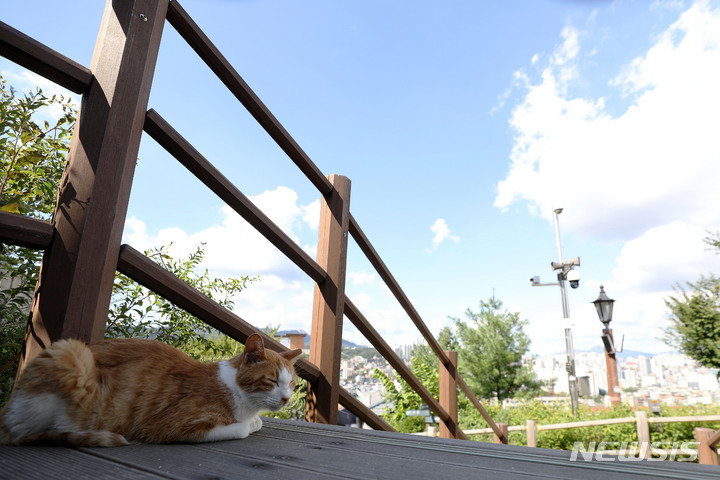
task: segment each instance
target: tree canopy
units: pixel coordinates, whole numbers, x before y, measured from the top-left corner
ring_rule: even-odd
[[[682,353],[692,358],[705,367],[720,369],[720,277],[710,274],[701,277],[695,282],[688,282],[685,287],[678,285],[674,286],[675,294],[671,296],[664,302],[670,311],[669,320],[669,325],[664,331],[663,341],[667,344],[676,348]],[[720,252],[720,233],[716,232],[709,235],[704,241],[712,248]]]
[[[497,398],[499,402],[520,394],[533,395],[539,392],[542,383],[536,380],[531,367],[524,358],[529,351],[530,339],[524,331],[527,321],[520,318],[519,314],[503,309],[502,301],[492,298],[485,302],[480,301],[478,313],[468,309],[465,314],[467,320],[451,317],[454,324],[454,330],[446,326],[439,336],[447,348],[458,350],[458,360],[459,368],[472,390],[481,398]]]

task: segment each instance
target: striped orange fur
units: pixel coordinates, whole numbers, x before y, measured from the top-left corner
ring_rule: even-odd
[[[0,413],[0,445],[53,444],[76,446],[117,446],[134,443],[206,442],[246,437],[261,427],[260,411],[280,409],[288,402],[295,383],[294,361],[300,356],[301,350],[286,351],[280,354],[265,349],[260,335],[248,337],[244,353],[228,360],[205,364],[193,359],[174,347],[152,340],[130,339],[105,340],[87,345],[77,340],[62,340],[54,343],[26,367],[17,383],[6,406]]]

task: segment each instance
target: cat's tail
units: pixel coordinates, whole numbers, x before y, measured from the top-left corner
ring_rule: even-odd
[[[92,404],[98,393],[97,372],[92,352],[83,342],[76,340],[60,340],[41,352],[23,371],[5,407],[0,413],[0,445],[12,445],[42,443],[63,443],[63,440],[80,444],[94,443],[92,445],[118,444],[119,440],[106,435],[97,439],[84,437],[86,428],[79,425],[76,433],[68,421],[66,406],[71,403],[80,411]]]
[[[58,385],[65,388],[63,394],[67,395],[69,401],[81,408],[88,402],[92,401],[97,394],[98,386],[97,370],[94,357],[89,347],[81,341],[73,339],[68,339],[55,342],[45,351],[52,359],[40,368],[49,368],[53,372],[45,371],[46,379],[49,373]]]

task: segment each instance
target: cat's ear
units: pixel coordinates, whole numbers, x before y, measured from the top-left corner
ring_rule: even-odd
[[[292,349],[294,350],[289,350],[281,352],[280,355],[290,361],[293,362],[299,358],[302,353],[302,349]]]
[[[249,363],[256,363],[265,360],[265,353],[264,344],[261,336],[257,334],[252,334],[247,340],[245,346],[245,360]]]

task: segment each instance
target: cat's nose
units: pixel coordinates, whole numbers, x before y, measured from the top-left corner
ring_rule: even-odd
[[[287,404],[289,402],[290,398],[288,397],[282,397],[281,399],[283,403],[283,404]]]

